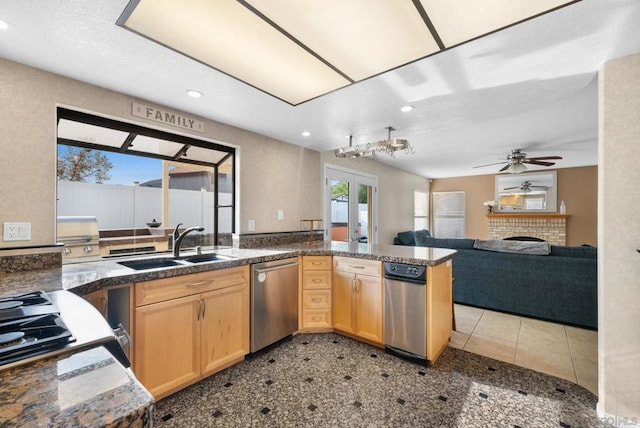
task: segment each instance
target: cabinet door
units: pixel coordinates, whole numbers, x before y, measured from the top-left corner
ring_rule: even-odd
[[[163,397],[200,377],[200,331],[198,318],[201,308],[200,295],[194,295],[139,307],[135,309],[135,321],[134,350],[135,358],[133,367],[135,375],[156,399]]]
[[[249,351],[249,297],[248,284],[244,283],[202,294],[202,299],[204,303],[203,314],[201,321],[201,347],[202,375],[205,376],[241,360]]]
[[[383,343],[383,310],[382,297],[383,291],[381,278],[372,276],[358,275],[356,279],[355,306],[355,335],[376,343]]]
[[[332,295],[333,315],[333,322],[334,328],[350,333],[354,333],[354,312],[353,291],[355,275],[342,272],[334,272],[333,277],[333,291]]]
[[[88,301],[102,314],[105,319],[107,318],[107,289],[100,289],[93,292],[84,295],[84,298]]]

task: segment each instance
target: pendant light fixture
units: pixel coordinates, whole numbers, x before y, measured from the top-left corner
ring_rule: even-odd
[[[379,141],[375,143],[367,143],[363,149],[357,144],[354,148],[352,145],[352,135],[349,136],[349,146],[344,148],[335,149],[335,156],[339,158],[357,158],[365,156],[376,156],[378,152],[382,152],[394,158],[396,151],[402,150],[407,154],[415,154],[415,151],[412,145],[405,139],[391,139],[391,131],[395,130],[392,126],[384,128],[388,130],[388,138],[385,140]]]

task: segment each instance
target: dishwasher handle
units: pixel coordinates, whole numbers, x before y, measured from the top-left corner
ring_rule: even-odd
[[[402,283],[408,283],[416,285],[426,286],[426,280],[422,280],[410,278],[405,277],[388,275],[384,275],[384,279],[386,280],[390,280]]]
[[[261,268],[254,268],[254,272],[258,274],[265,273],[276,270],[293,267],[299,266],[299,262],[291,262],[293,263],[284,264],[266,268],[259,269]]]

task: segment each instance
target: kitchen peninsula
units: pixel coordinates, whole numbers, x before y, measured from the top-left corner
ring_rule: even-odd
[[[264,249],[239,249],[233,248],[221,249],[215,252],[234,258],[217,262],[137,271],[119,264],[122,259],[107,259],[100,261],[77,264],[65,265],[61,268],[8,274],[0,277],[0,297],[37,290],[45,291],[66,290],[82,296],[108,287],[117,286],[235,267],[298,256],[334,256],[364,259],[381,262],[407,263],[414,265],[432,267],[450,263],[456,251],[447,249],[331,242],[314,245],[294,245]],[[54,373],[61,358],[51,358],[32,364],[14,368],[4,373],[3,385],[0,389],[0,396],[12,398],[10,403],[4,397],[0,403],[3,408],[10,404],[14,409],[40,409],[49,409],[47,402],[63,400],[52,385],[59,381],[45,373]],[[20,396],[5,394],[5,388],[13,388],[20,384],[22,376],[29,373],[33,376],[43,374],[40,383],[51,383],[49,390],[53,395],[38,396],[27,394]],[[84,406],[80,403],[68,423],[86,418],[83,422],[91,425],[93,421],[101,421],[102,413],[111,411],[107,402],[102,399],[104,395],[98,392],[92,400],[103,404],[99,406]],[[148,419],[151,403],[144,401],[150,397],[141,387],[136,396],[127,398],[127,403],[140,403],[140,409],[129,412],[141,421]],[[10,418],[18,424],[40,416],[20,410]],[[107,356],[88,353],[86,365],[100,365],[100,361],[108,360]],[[127,381],[139,386],[136,379]],[[0,422],[7,416],[0,413]],[[88,403],[92,402],[91,397],[86,397]],[[110,393],[116,393],[119,389],[113,389]]]

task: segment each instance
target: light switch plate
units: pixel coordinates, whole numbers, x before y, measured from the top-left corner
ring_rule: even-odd
[[[3,241],[29,241],[31,238],[31,223],[17,223],[13,222],[11,223],[3,223]]]

